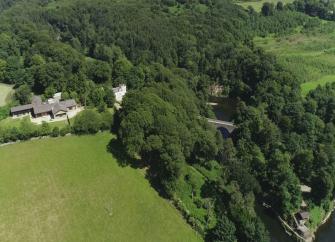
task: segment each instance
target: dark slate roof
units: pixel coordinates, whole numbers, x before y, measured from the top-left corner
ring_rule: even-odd
[[[11,111],[11,113],[19,112],[24,111],[30,111],[33,107],[33,105],[31,104],[26,104],[28,105],[24,105],[13,107],[12,107],[10,111]]]
[[[46,103],[38,105],[33,105],[33,110],[35,114],[45,113],[47,112],[51,112],[54,104],[51,104]]]
[[[36,104],[42,104],[42,100],[40,96],[33,96],[32,100],[32,104],[38,105]]]
[[[55,114],[59,112],[60,111],[62,111],[66,112],[67,111],[67,107],[64,105],[59,104],[61,103],[55,103],[55,104],[52,110],[53,114]]]
[[[29,111],[33,109],[34,114],[38,114],[42,113],[53,112],[54,114],[60,111],[67,111],[67,108],[69,108],[77,105],[75,100],[73,99],[52,103],[42,103],[42,99],[38,96],[34,96],[31,104],[24,105],[11,108],[11,113],[13,113],[23,111]]]
[[[302,212],[299,212],[300,217],[303,219],[309,219],[309,212],[304,211],[300,211]]]
[[[74,99],[70,99],[68,100],[60,101],[59,104],[62,105],[63,105],[67,108],[72,107],[77,105],[75,100]]]

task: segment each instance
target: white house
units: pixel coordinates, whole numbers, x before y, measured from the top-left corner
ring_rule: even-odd
[[[127,88],[125,84],[120,84],[122,85],[117,86],[119,87],[113,88],[114,95],[115,94],[116,101],[120,103],[121,101],[122,103],[122,100],[127,91]]]

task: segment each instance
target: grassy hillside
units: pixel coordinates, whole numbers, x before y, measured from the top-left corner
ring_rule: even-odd
[[[327,31],[322,31],[320,28],[318,31],[311,33],[305,33],[299,32],[288,36],[280,37],[269,36],[265,38],[256,38],[255,41],[256,45],[262,47],[269,52],[277,56],[279,60],[285,67],[296,75],[303,82],[301,86],[302,88],[302,94],[305,95],[311,90],[315,88],[319,85],[324,85],[327,83],[335,81],[335,33],[334,29]]]
[[[159,196],[144,177],[144,171],[126,167],[120,167],[114,156],[106,151],[106,147],[112,136],[104,132],[95,136],[70,137],[33,141],[0,148],[0,229],[0,241],[35,241],[129,241],[152,241],[200,241],[193,230],[189,227],[173,207]]]
[[[275,5],[281,0],[251,0],[249,1],[236,1],[237,4],[245,8],[249,8],[247,7],[251,6],[258,12],[260,11],[262,7],[264,2],[269,2],[274,4]],[[285,3],[284,4],[293,2],[293,0],[282,0],[281,2]]]
[[[0,107],[5,105],[7,102],[9,97],[12,92],[12,90],[13,90],[11,85],[7,85],[7,84],[0,83]]]

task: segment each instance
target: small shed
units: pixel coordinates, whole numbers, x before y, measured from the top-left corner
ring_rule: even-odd
[[[310,193],[311,191],[311,187],[310,187],[306,185],[300,185],[300,189],[302,193]]]
[[[301,204],[301,208],[306,208],[308,206],[306,202],[303,200],[302,200]]]
[[[60,92],[56,93],[53,95],[53,99],[60,101],[62,96],[62,94],[63,93]]]
[[[299,220],[305,220],[303,221],[309,220],[310,215],[309,212],[305,211],[299,211],[297,215]]]

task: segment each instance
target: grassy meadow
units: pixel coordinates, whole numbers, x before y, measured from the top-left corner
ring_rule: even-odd
[[[0,84],[0,107],[5,105],[7,104],[9,97],[10,99],[11,94],[13,91],[13,86],[1,83]]]
[[[262,7],[265,2],[273,3],[275,5],[281,0],[250,0],[244,1],[236,0],[235,3],[247,9],[249,6],[253,7],[255,11],[260,12]],[[283,0],[280,2],[283,2],[285,4],[293,2],[295,0]]]
[[[177,4],[173,6],[168,7],[169,12],[173,14],[177,15],[181,13],[185,10],[185,6],[182,6],[184,5],[177,3],[179,4]],[[202,4],[198,3],[200,4],[195,4],[194,6],[194,10],[198,12],[203,13],[207,12],[208,8],[205,4]]]
[[[278,37],[272,36],[268,36],[264,38],[258,37],[254,40],[255,44],[263,48],[267,51],[277,56],[281,64],[297,76],[302,82],[301,86],[302,88],[302,95],[306,96],[309,91],[314,89],[319,85],[323,85],[335,81],[335,28],[328,31],[323,31],[319,30],[312,33],[303,33],[300,31],[291,35]]]
[[[161,198],[150,185],[143,170],[120,166],[117,159],[105,149],[113,136],[108,133],[101,133],[94,136],[75,136],[38,140],[21,143],[0,148],[0,241],[4,242],[23,241],[27,242],[52,241],[87,241],[164,242],[175,242],[202,241],[186,223],[175,208],[167,201]]]
[[[11,118],[13,117],[8,117],[8,118],[1,120],[0,121],[0,128],[10,128],[14,127],[19,128],[23,122],[28,122],[32,124],[37,126],[39,124],[35,124],[31,122],[29,117],[25,117],[16,119]],[[61,129],[62,128],[69,125],[69,124],[67,120],[63,120],[61,121],[51,122],[47,124],[49,125],[51,129],[57,126],[58,127]],[[70,121],[71,125],[74,121],[74,118],[71,118]]]

